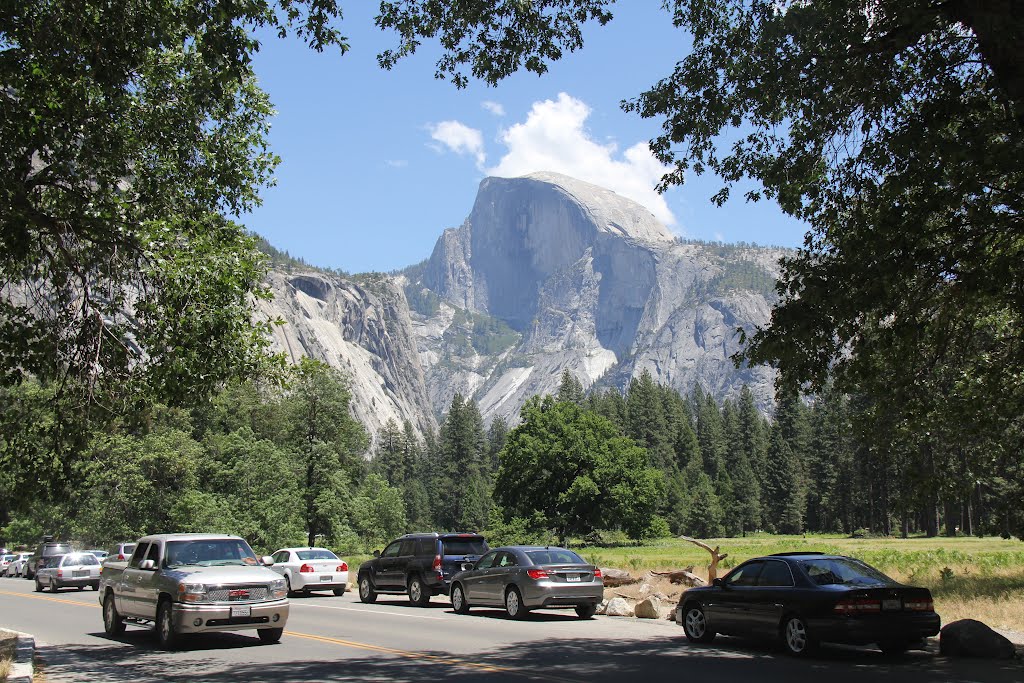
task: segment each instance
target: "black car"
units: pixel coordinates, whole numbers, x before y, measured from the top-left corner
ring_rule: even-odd
[[[373,603],[379,594],[408,594],[411,603],[418,606],[425,606],[433,595],[447,594],[452,577],[459,572],[472,566],[489,548],[483,536],[473,533],[420,533],[405,535],[387,545],[383,551],[374,553],[375,558],[363,563],[359,568],[357,578],[360,600],[365,603]]]
[[[876,643],[885,654],[899,654],[940,630],[940,616],[934,611],[931,593],[925,588],[902,585],[856,558],[818,553],[785,553],[748,560],[708,586],[689,589],[681,596],[675,617],[691,642],[708,643],[719,633],[730,635],[779,638],[788,653],[799,656],[805,655],[821,642],[863,645]]]

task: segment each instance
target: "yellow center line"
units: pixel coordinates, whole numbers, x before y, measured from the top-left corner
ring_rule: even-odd
[[[73,600],[38,594],[30,594],[8,591],[0,591],[0,595],[9,595],[18,597],[44,600],[78,606],[100,608],[99,603],[85,602],[78,600]]]

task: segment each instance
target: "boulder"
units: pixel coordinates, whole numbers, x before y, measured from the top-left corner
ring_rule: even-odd
[[[604,613],[609,616],[617,616],[630,617],[634,616],[634,610],[626,599],[619,597],[617,597],[612,599],[608,602]]]
[[[601,570],[605,587],[615,587],[637,583],[641,579],[633,577],[628,571],[614,568],[603,568],[602,566]]]
[[[950,623],[941,629],[940,640],[940,654],[948,656],[973,657],[1003,659],[1012,659],[1015,655],[1015,647],[1012,642],[983,623],[972,619],[965,619]]]
[[[596,614],[602,615],[606,613],[608,602],[607,600],[602,600],[598,605],[596,610]]]
[[[634,611],[636,617],[646,619],[660,619],[662,616],[663,602],[656,597],[648,597],[637,604]]]

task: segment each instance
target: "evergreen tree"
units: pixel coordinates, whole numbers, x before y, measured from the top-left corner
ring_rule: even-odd
[[[766,527],[774,533],[794,534],[803,533],[803,517],[806,507],[806,491],[796,458],[785,437],[784,431],[778,422],[771,428],[764,486],[767,505],[766,514]]]
[[[439,445],[444,475],[438,480],[438,505],[435,509],[435,519],[442,528],[454,530],[478,530],[485,526],[490,508],[490,488],[483,471],[486,443],[482,420],[476,404],[456,393],[440,433]]]
[[[579,406],[583,406],[586,396],[582,384],[577,377],[566,368],[562,373],[560,385],[556,395],[558,401],[563,401],[572,403]]]

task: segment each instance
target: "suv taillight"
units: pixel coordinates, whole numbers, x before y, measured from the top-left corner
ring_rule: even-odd
[[[124,554],[123,553],[119,553],[117,557],[117,560],[120,561],[124,561],[126,558]]]
[[[311,565],[307,564],[303,564],[300,568],[300,573],[314,573],[315,571],[313,567]]]

